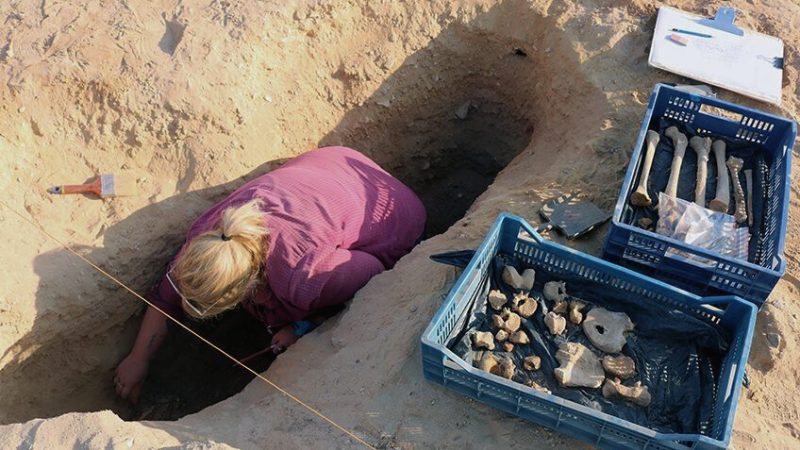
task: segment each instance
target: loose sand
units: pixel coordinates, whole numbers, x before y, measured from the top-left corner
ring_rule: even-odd
[[[539,1],[366,1],[313,2],[128,0],[118,2],[45,0],[41,2],[4,1],[0,8],[0,162],[3,199],[140,292],[147,292],[173,253],[192,218],[246,180],[307,149],[326,144],[345,144],[362,150],[423,193],[440,232],[472,202],[467,215],[444,233],[426,240],[392,270],[377,277],[358,294],[347,310],[302,340],[274,362],[265,375],[375,445],[388,448],[582,447],[577,441],[514,418],[423,381],[418,338],[458,273],[428,260],[430,253],[476,246],[499,211],[511,211],[535,221],[540,202],[559,192],[580,191],[608,210],[615,200],[652,85],[685,80],[646,66],[657,3],[643,0]],[[0,252],[7,263],[0,284],[0,423],[26,422],[0,427],[0,447],[141,448],[178,445],[189,448],[358,448],[351,440],[259,381],[252,382],[239,394],[178,421],[124,422],[112,412],[78,413],[121,408],[111,393],[110,373],[131,344],[142,305],[5,208],[0,208]],[[798,448],[800,413],[798,323],[800,285],[799,188],[792,186],[786,275],[761,311],[748,369],[752,385],[740,401],[732,443],[738,448]],[[782,37],[786,45],[784,105],[777,109],[723,91],[720,97],[798,119],[800,4],[791,0],[736,2],[741,26]],[[79,196],[55,198],[44,192],[48,186],[87,178],[101,171],[127,172],[138,178],[139,196],[102,202]],[[707,16],[730,2],[676,1],[666,3]],[[606,226],[570,246],[599,255]],[[473,203],[475,180],[486,180],[505,165],[493,184]],[[769,345],[768,332],[780,337],[779,345]]]

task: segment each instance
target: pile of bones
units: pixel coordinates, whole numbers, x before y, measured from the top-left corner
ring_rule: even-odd
[[[554,369],[554,377],[562,387],[601,389],[605,398],[621,398],[643,407],[648,406],[652,400],[647,387],[640,382],[624,384],[636,375],[635,361],[621,353],[626,343],[626,334],[633,331],[634,325],[626,314],[607,310],[601,307],[590,307],[587,303],[578,299],[568,297],[565,283],[560,281],[549,281],[543,286],[542,294],[551,308],[542,318],[550,334],[555,337],[565,333],[568,319],[573,325],[581,325],[583,331],[596,350],[605,354],[599,358],[594,351],[577,342],[563,342],[555,355],[560,367]],[[501,290],[490,290],[487,301],[492,313],[491,320],[492,332],[476,331],[471,336],[473,346],[477,351],[474,363],[477,368],[513,381],[518,369],[510,356],[495,356],[494,349],[500,348],[507,353],[512,352],[515,345],[530,345],[530,338],[521,326],[522,318],[528,319],[534,315],[538,308],[538,302],[527,294],[533,288],[535,273],[534,269],[525,269],[521,275],[513,266],[504,266],[502,280],[516,292],[510,300]],[[533,355],[524,358],[523,370],[533,372],[540,369],[541,360],[540,356]],[[525,384],[538,391],[549,394],[549,390],[528,379]]]

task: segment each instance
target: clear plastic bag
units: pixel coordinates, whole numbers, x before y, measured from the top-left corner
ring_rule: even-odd
[[[747,244],[751,236],[746,227],[737,228],[735,218],[731,215],[706,209],[694,203],[678,198],[671,197],[661,192],[659,196],[658,210],[659,218],[656,228],[656,233],[708,250],[717,252],[724,255],[747,260]],[[684,254],[682,256],[702,262],[705,258]]]

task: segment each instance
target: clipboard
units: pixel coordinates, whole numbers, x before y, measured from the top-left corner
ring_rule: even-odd
[[[732,8],[721,8],[714,19],[709,19],[687,13],[677,9],[661,6],[659,10],[648,62],[651,66],[710,84],[776,105],[780,105],[783,73],[783,42],[778,38],[738,28],[733,24],[736,11]],[[683,30],[678,33],[672,29]]]

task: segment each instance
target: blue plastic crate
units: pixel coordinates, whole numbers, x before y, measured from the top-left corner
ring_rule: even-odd
[[[657,84],[652,93],[648,106],[612,218],[612,224],[602,253],[605,259],[634,268],[641,272],[700,295],[715,295],[732,294],[753,302],[760,308],[785,271],[784,249],[791,181],[790,173],[792,148],[797,134],[796,122],[790,120],[713,98],[688,93],[663,84]],[[660,118],[668,118],[693,127],[700,133],[711,133],[758,145],[768,158],[767,204],[763,205],[764,230],[761,265],[712,252],[639,228],[632,224],[634,211],[629,202],[629,197],[636,188],[640,177],[645,136],[648,129],[656,129]]]
[[[421,338],[422,365],[426,379],[502,410],[602,448],[617,449],[725,449],[730,441],[733,422],[753,333],[757,311],[753,304],[732,296],[702,298],[627,269],[543,239],[525,222],[516,216],[501,214],[471,261],[458,279]],[[454,330],[461,329],[475,302],[484,302],[489,288],[489,272],[493,259],[499,253],[514,255],[523,265],[558,276],[577,276],[597,284],[598,288],[681,310],[701,320],[721,326],[731,335],[730,348],[721,364],[713,417],[709,435],[689,434],[664,434],[552,395],[541,393],[518,383],[479,370],[453,353],[446,345]]]

